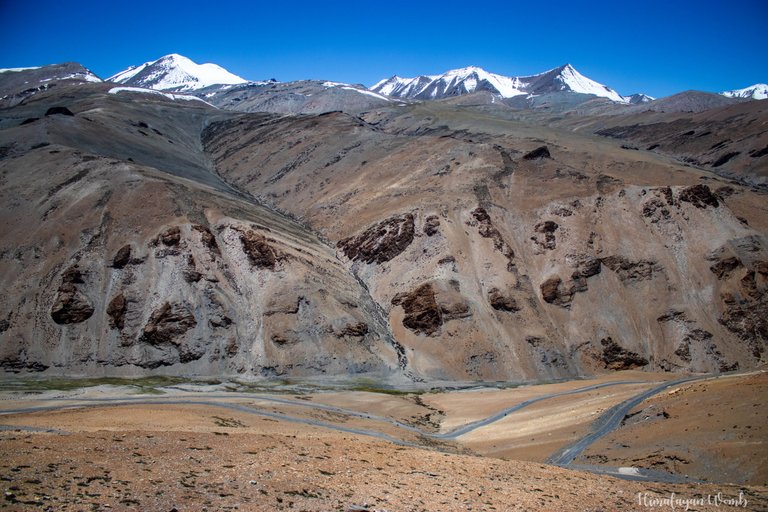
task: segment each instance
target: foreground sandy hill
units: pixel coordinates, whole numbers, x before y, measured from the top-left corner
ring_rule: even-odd
[[[766,373],[731,375],[677,385],[638,406],[617,430],[587,450],[575,463],[621,467],[624,475],[639,467],[695,478],[692,483],[678,484],[628,480],[541,464],[556,451],[586,434],[600,413],[660,383],[658,376],[628,371],[623,376],[507,389],[480,389],[419,394],[385,394],[357,391],[274,393],[228,393],[220,386],[175,385],[137,396],[135,388],[104,386],[66,391],[2,391],[0,441],[0,488],[5,494],[1,505],[12,510],[300,510],[313,511],[554,510],[644,510],[664,499],[705,500],[715,496],[741,498],[742,510],[765,510],[768,506],[768,488],[765,484],[766,445],[764,431]],[[487,417],[538,396],[544,400],[451,440],[434,436]],[[729,505],[699,502],[689,510],[729,510]],[[684,459],[682,463],[657,465],[657,461]],[[57,407],[53,410],[23,410],[32,407]]]
[[[368,510],[413,511],[454,510],[646,510],[637,501],[639,496],[669,497],[671,493],[689,498],[721,492],[736,497],[741,490],[734,486],[649,484],[625,481],[533,463],[499,460],[398,446],[381,441],[284,424],[197,407],[142,407],[60,413],[62,421],[74,413],[85,429],[91,423],[102,424],[99,430],[66,435],[14,432],[2,434],[3,460],[0,465],[5,491],[5,504],[14,509],[81,510],[304,510],[311,511]],[[754,511],[768,506],[766,488],[749,488],[742,491]],[[260,434],[242,434],[237,431],[246,425],[258,427]],[[130,429],[103,427],[105,416],[116,426],[126,421]],[[147,426],[136,429],[139,420]]]

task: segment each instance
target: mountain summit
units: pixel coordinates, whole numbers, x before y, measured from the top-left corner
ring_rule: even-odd
[[[768,99],[768,84],[759,83],[742,89],[727,91],[720,93],[724,96],[734,98],[742,98],[758,100],[761,99]]]
[[[555,92],[573,92],[604,97],[616,102],[626,103],[630,101],[610,88],[586,77],[569,64],[535,75],[520,77],[511,77],[490,73],[479,67],[469,67],[447,71],[441,75],[424,75],[414,78],[403,78],[396,76],[381,81],[371,87],[372,91],[400,98],[423,99],[438,99],[481,91],[487,91],[505,98],[523,95],[536,95]]]
[[[231,73],[218,65],[210,63],[198,64],[180,54],[170,54],[153,61],[147,62],[138,66],[133,66],[107,79],[109,81],[126,85],[159,90],[179,92],[192,91],[219,84],[236,84],[247,83],[245,79]]]

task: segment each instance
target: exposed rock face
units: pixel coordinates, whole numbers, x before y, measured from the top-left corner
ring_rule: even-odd
[[[558,276],[553,276],[545,280],[540,286],[542,297],[545,302],[566,308],[570,308],[574,294],[588,291],[588,278],[592,277],[599,274],[601,270],[601,260],[589,255],[582,254],[580,255],[568,255],[566,259],[575,269],[571,275],[571,281],[565,282]]]
[[[127,308],[127,302],[124,295],[121,293],[114,297],[109,303],[106,311],[110,318],[110,326],[119,330],[123,329],[125,325],[125,315]]]
[[[562,290],[562,279],[558,276],[554,276],[545,280],[540,286],[542,297],[545,302],[555,304],[561,305],[569,303],[570,301],[571,294],[567,293]]]
[[[94,309],[89,299],[80,291],[76,285],[84,283],[81,272],[76,265],[64,272],[57,296],[51,310],[51,318],[58,324],[72,324],[84,322],[93,315]]]
[[[449,283],[447,289],[438,288],[436,291],[434,283],[426,283],[407,293],[399,293],[392,300],[392,305],[402,306],[404,313],[403,325],[417,334],[424,334],[428,336],[436,335],[440,331],[440,327],[448,321],[471,316],[470,308],[463,300],[458,293],[457,286],[453,283]]]
[[[657,223],[661,221],[667,221],[671,218],[671,214],[667,204],[658,198],[652,198],[643,205],[642,215],[651,219],[651,223]]]
[[[403,321],[403,325],[418,334],[433,335],[438,332],[443,322],[441,312],[435,299],[435,294],[431,283],[425,283],[409,293],[402,293],[395,296],[392,300],[392,304],[402,306],[405,313]]]
[[[181,341],[180,337],[190,329],[197,325],[194,315],[182,304],[165,302],[153,312],[143,330],[142,340],[153,345],[168,343],[175,345],[180,345]]]
[[[523,157],[526,160],[532,160],[545,159],[551,158],[550,152],[546,146],[541,146],[525,154]]]
[[[493,241],[494,249],[500,252],[508,261],[507,266],[507,270],[512,271],[514,267],[514,252],[504,239],[498,229],[494,226],[488,213],[484,208],[479,207],[472,211],[472,215],[478,226],[478,233],[485,238],[489,238]]]
[[[193,229],[197,231],[201,234],[201,240],[205,247],[206,247],[214,254],[220,255],[220,250],[217,242],[215,237],[209,228],[198,224],[192,226]]]
[[[605,368],[615,370],[626,370],[646,366],[648,363],[647,359],[622,347],[610,337],[601,340],[601,344],[603,348],[602,358]]]
[[[423,230],[426,235],[431,237],[439,232],[440,221],[438,216],[434,215],[426,217]]]
[[[680,192],[679,200],[682,201],[691,203],[698,208],[707,208],[708,206],[717,207],[719,206],[719,202],[717,196],[713,194],[707,185],[699,184],[685,189]]]
[[[403,252],[413,241],[415,229],[413,215],[409,213],[392,217],[370,227],[356,236],[342,240],[337,244],[348,259],[355,261],[361,261],[368,264],[373,263],[380,264],[391,260]]]
[[[75,116],[67,107],[62,106],[50,107],[46,112],[44,116],[58,115]]]
[[[730,275],[730,273],[738,268],[743,267],[741,262],[736,256],[732,256],[718,261],[709,268],[719,279],[727,279]]]
[[[663,272],[663,268],[655,261],[649,260],[632,261],[622,256],[611,256],[599,259],[603,264],[617,274],[620,280],[626,282],[635,282],[653,279],[655,275]]]
[[[131,260],[132,249],[130,244],[127,244],[119,249],[114,256],[112,264],[113,268],[120,269],[124,268]]]
[[[542,247],[542,248],[550,250],[555,249],[556,245],[556,237],[554,233],[559,227],[556,222],[548,220],[539,223],[535,225],[534,230],[536,233],[545,235],[543,240],[539,240],[538,237],[534,237],[534,241]]]
[[[514,298],[504,295],[499,289],[494,287],[488,293],[488,298],[491,305],[494,309],[502,311],[513,312],[519,311],[521,309],[518,305]]]
[[[361,337],[366,335],[369,331],[367,323],[363,322],[359,322],[352,324],[347,324],[341,331],[341,336]]]
[[[739,282],[739,289],[734,293],[726,293],[721,296],[724,309],[719,322],[745,342],[755,359],[760,359],[765,351],[768,340],[768,275],[766,262],[760,261],[753,265],[753,269],[748,269]]]
[[[579,255],[573,257],[576,268],[572,276],[574,279],[579,278],[588,278],[597,275],[601,272],[601,260],[590,255]]]
[[[278,255],[274,249],[269,244],[264,236],[252,230],[247,230],[240,233],[240,239],[244,251],[251,265],[256,268],[274,270],[278,260]]]
[[[175,226],[168,229],[159,235],[159,241],[165,245],[170,247],[178,245],[180,241],[181,237],[181,232],[179,226]]]

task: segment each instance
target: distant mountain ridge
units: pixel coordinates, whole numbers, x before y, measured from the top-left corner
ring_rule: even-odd
[[[768,84],[759,83],[745,88],[721,92],[723,96],[735,98],[742,98],[760,100],[768,98]]]
[[[404,78],[397,76],[382,80],[370,88],[372,91],[400,98],[428,100],[445,98],[480,91],[487,91],[505,98],[510,98],[522,95],[538,95],[556,92],[572,92],[603,97],[619,103],[630,103],[632,97],[624,97],[611,88],[590,79],[580,73],[569,63],[536,75],[511,77],[490,73],[479,67],[469,67],[447,71],[441,75],[424,75],[413,78]],[[638,94],[633,96],[638,98],[647,96]]]
[[[490,73],[481,68],[473,66],[452,70],[440,75],[423,75],[413,78],[395,76],[380,81],[370,88],[360,85],[317,80],[301,80],[281,84],[273,79],[266,81],[249,81],[213,63],[199,64],[184,56],[174,53],[126,69],[105,80],[122,85],[172,93],[193,94],[220,107],[236,108],[248,104],[247,111],[272,111],[278,113],[292,113],[305,110],[316,112],[334,109],[347,110],[344,105],[350,100],[354,105],[351,111],[358,112],[396,100],[431,100],[451,98],[478,92],[485,92],[498,99],[516,99],[503,102],[517,108],[552,102],[566,108],[589,100],[579,95],[589,95],[609,100],[618,105],[642,106],[653,102],[652,109],[660,108],[655,98],[642,93],[624,95],[579,73],[572,65],[568,64],[534,75],[511,77]],[[72,80],[84,82],[101,82],[100,78],[76,62],[46,66],[0,69],[0,82],[5,93],[0,98],[6,103],[18,102],[38,90],[46,89],[54,80]],[[699,93],[706,101],[678,107],[691,111],[700,111],[718,103],[711,95],[738,101],[768,99],[768,85],[760,83],[745,88],[715,93]],[[668,96],[680,104],[680,95]],[[8,95],[12,88],[17,94]],[[690,95],[693,91],[679,93]],[[259,98],[251,100],[255,93]]]

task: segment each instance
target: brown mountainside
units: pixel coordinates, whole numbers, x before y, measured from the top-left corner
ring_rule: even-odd
[[[763,192],[674,161],[667,154],[622,148],[621,141],[446,103],[428,103],[377,109],[357,116],[336,112],[314,115],[243,114],[161,96],[108,94],[108,85],[88,84],[41,92],[0,114],[0,198],[4,230],[0,242],[0,280],[6,292],[0,300],[0,361],[6,371],[253,376],[329,376],[368,375],[391,379],[460,380],[533,380],[569,377],[619,369],[718,371],[753,367],[765,360],[768,214]],[[65,107],[71,115],[48,111],[53,107]]]

